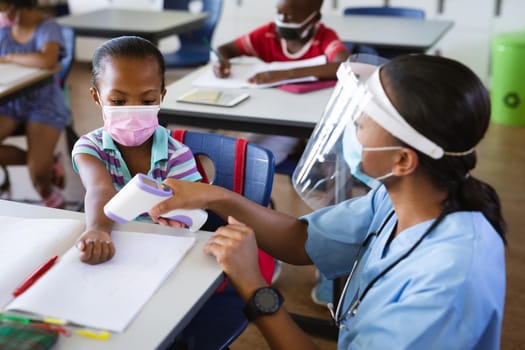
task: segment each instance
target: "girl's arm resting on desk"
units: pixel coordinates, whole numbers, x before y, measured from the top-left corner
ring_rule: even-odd
[[[239,293],[245,303],[249,300],[257,289],[267,285],[259,270],[255,235],[252,229],[232,217],[228,217],[228,226],[220,227],[212,236],[204,249],[206,253],[214,255],[228,277]],[[275,314],[258,317],[255,322],[272,349],[315,349],[316,347],[310,339],[297,325],[290,317],[282,306]]]
[[[5,55],[0,57],[0,62],[7,63],[14,63],[25,66],[40,68],[50,69],[57,65],[59,58],[60,48],[59,44],[53,42],[49,42],[43,45],[42,51],[38,52],[28,53],[14,53]]]
[[[101,263],[111,259],[115,253],[115,249],[110,235],[113,225],[113,221],[104,214],[103,207],[116,193],[110,176],[101,161],[92,155],[84,154],[76,154],[75,161],[83,184],[86,190],[85,201],[85,208],[86,230],[77,242],[77,246],[80,251],[80,259],[86,263],[95,264]]]
[[[229,216],[233,216],[240,221],[251,227],[255,232],[258,246],[279,260],[298,265],[304,265],[312,263],[304,248],[307,236],[307,224],[295,217],[284,214],[259,205],[242,196],[221,187],[207,184],[168,179],[164,182],[173,189],[174,196],[158,204],[150,210],[150,214],[154,220],[162,214],[170,210],[179,208],[186,209],[203,208],[211,210],[226,220]]]

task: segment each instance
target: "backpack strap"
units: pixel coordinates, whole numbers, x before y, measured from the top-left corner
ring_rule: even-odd
[[[235,149],[234,169],[233,178],[233,191],[239,194],[243,195],[244,193],[245,163],[246,165],[246,153],[248,142],[246,139],[238,138],[236,142]]]

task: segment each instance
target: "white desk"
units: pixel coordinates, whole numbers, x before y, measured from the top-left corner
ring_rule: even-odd
[[[378,16],[349,15],[345,16],[341,15],[328,15],[323,17],[322,21],[329,27],[335,30],[342,40],[358,44],[369,45],[378,48],[389,48],[410,53],[418,52],[420,53],[424,52],[433,46],[453,25],[453,21],[441,20],[422,20],[398,17]]]
[[[250,98],[233,107],[219,107],[176,102],[176,98],[194,88],[192,81],[201,74],[203,70],[211,69],[211,65],[206,65],[189,74],[183,78],[167,86],[167,93],[161,106],[159,117],[161,123],[192,126],[214,129],[222,129],[294,136],[301,137],[309,137],[313,129],[321,117],[325,106],[333,89],[329,88],[301,94],[291,93],[274,88],[257,89],[253,88],[242,90],[250,93]]]
[[[29,92],[45,85],[53,82],[54,74],[60,70],[60,65],[52,69],[40,69],[30,74],[24,75],[18,80],[4,84],[0,83],[0,105],[10,101],[28,93]]]
[[[191,319],[207,299],[216,289],[223,280],[223,273],[213,257],[205,254],[202,249],[210,234],[209,232],[200,231],[196,233],[197,242],[180,263],[175,270],[147,303],[125,332],[118,334],[112,333],[108,341],[95,340],[75,335],[68,337],[60,336],[58,343],[52,348],[55,350],[84,350],[151,349],[161,349],[166,348]],[[81,213],[0,200],[0,215],[26,217],[55,218],[69,218],[83,220],[85,214]],[[120,229],[151,233],[175,234],[180,230],[163,227],[152,224],[134,222],[124,225],[117,225],[116,229]]]
[[[86,13],[58,17],[57,22],[62,25],[69,26],[73,28],[77,36],[82,36],[110,38],[126,35],[133,35],[140,36],[157,44],[160,39],[170,36],[193,30],[201,27],[208,15],[207,13],[192,13],[185,11],[164,10],[162,11],[134,10],[116,9],[106,8]]]

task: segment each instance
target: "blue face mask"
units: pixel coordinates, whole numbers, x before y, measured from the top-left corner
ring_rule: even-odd
[[[343,156],[350,169],[350,171],[353,176],[372,189],[379,187],[382,183],[381,181],[393,175],[392,171],[382,176],[375,178],[365,174],[362,170],[362,151],[387,151],[401,149],[401,146],[375,147],[369,147],[363,148],[359,141],[357,139],[355,126],[352,124],[347,127],[343,133]]]

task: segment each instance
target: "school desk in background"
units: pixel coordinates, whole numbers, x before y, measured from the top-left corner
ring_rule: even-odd
[[[60,69],[59,65],[52,69],[42,69],[30,67],[25,67],[20,65],[9,63],[0,63],[0,105],[24,95],[31,91],[54,81],[54,74]]]

